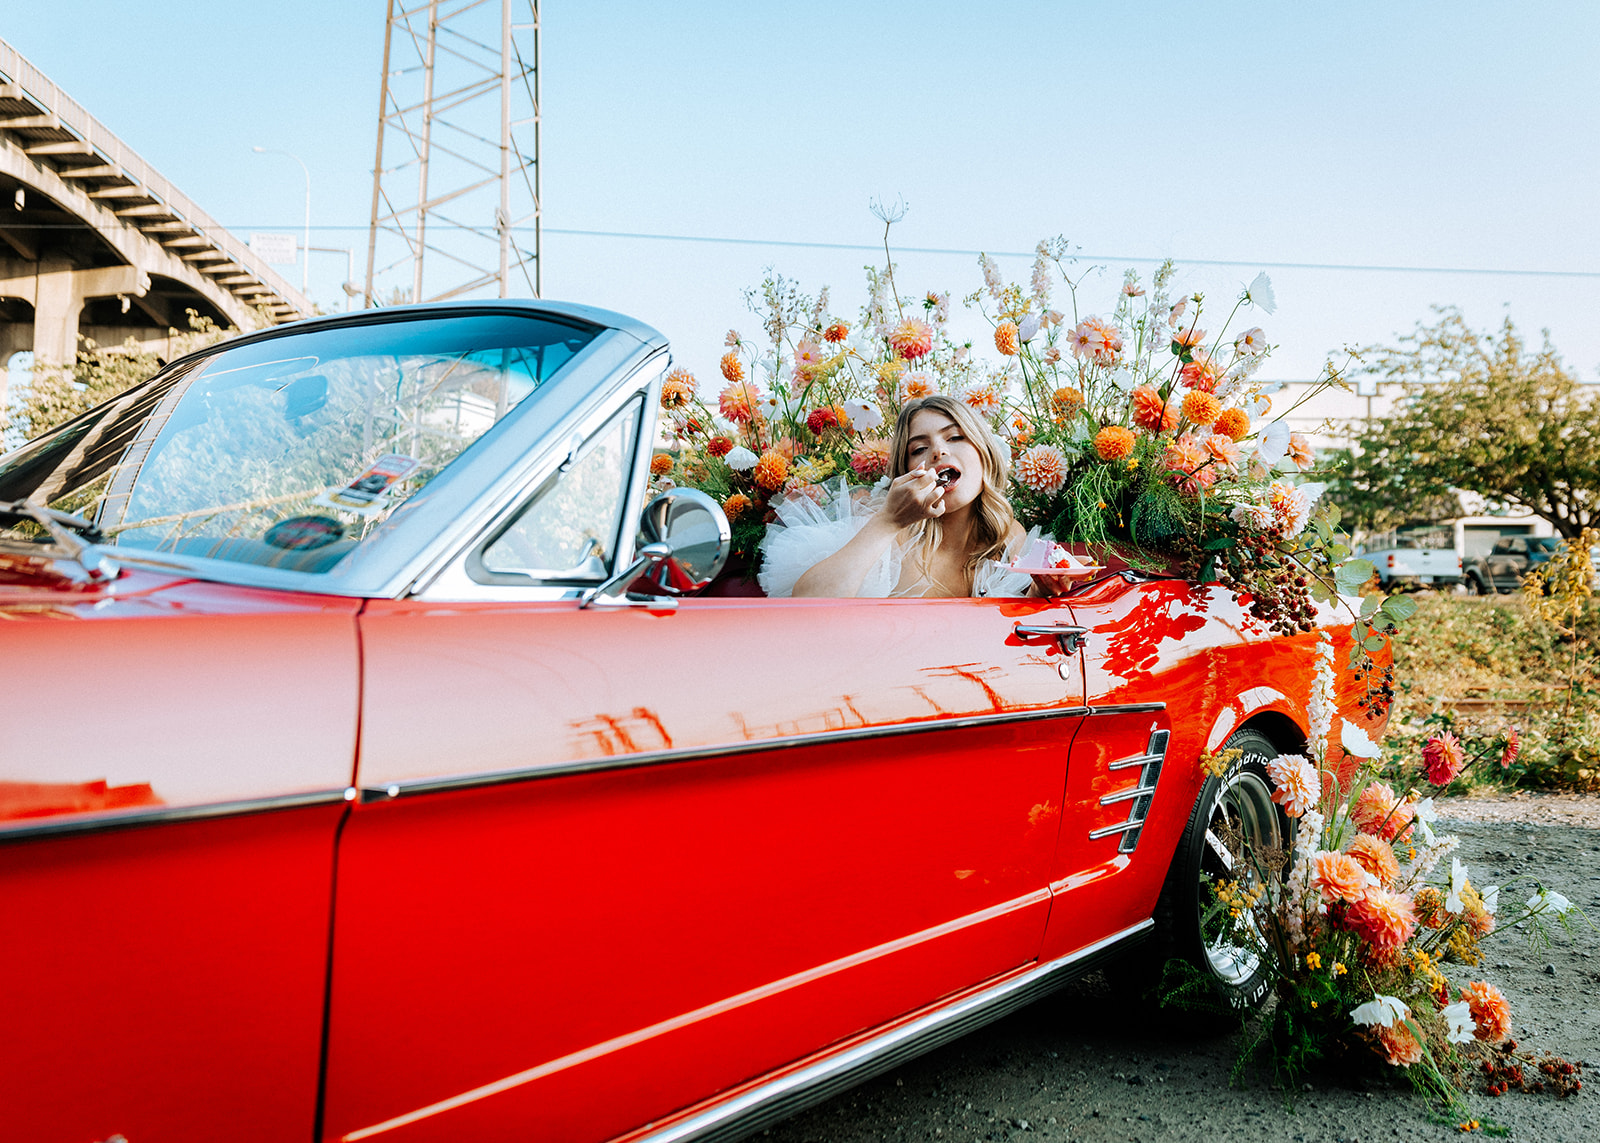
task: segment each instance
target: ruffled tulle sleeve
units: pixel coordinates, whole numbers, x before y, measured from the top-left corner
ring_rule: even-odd
[[[1047,534],[1042,533],[1040,528],[1034,527],[1018,541],[1011,545],[1006,562],[991,560],[983,560],[974,571],[973,594],[979,597],[1020,597],[1029,595],[1034,585],[1033,577],[1026,573],[1010,571],[1010,565],[1020,554],[1030,550],[1034,542],[1042,538],[1053,539]]]
[[[761,565],[757,582],[769,598],[792,597],[796,582],[804,573],[845,546],[882,505],[882,494],[869,494],[860,489],[851,489],[842,477],[825,486],[813,486],[807,494],[793,493],[773,504],[778,520],[769,524],[761,545]],[[857,595],[861,597],[887,597],[900,577],[902,557],[897,545],[892,545],[868,573]]]

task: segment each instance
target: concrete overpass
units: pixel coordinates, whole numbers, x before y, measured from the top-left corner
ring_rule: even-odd
[[[6,362],[18,350],[31,350],[38,362],[72,361],[81,335],[110,346],[132,339],[163,356],[169,329],[187,331],[186,309],[193,309],[224,327],[249,328],[311,315],[313,306],[238,239],[216,223],[4,41],[0,39],[0,405],[7,390]]]

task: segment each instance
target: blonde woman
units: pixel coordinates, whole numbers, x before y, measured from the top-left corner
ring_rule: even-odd
[[[1063,590],[1067,581],[1010,572],[1006,565],[1025,549],[1028,538],[1004,494],[1009,470],[1007,451],[980,417],[964,403],[942,394],[911,401],[901,412],[892,435],[888,489],[865,497],[837,484],[831,503],[820,505],[806,497],[791,497],[775,507],[780,521],[768,527],[759,582],[768,596],[857,597],[939,597],[1050,594]]]

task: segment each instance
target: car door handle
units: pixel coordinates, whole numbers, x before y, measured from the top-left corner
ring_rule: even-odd
[[[1021,640],[1041,638],[1052,638],[1056,640],[1063,654],[1070,655],[1080,649],[1088,632],[1087,628],[1076,625],[1056,623],[1052,624],[1033,624],[1020,622],[1014,625],[1014,634]]]

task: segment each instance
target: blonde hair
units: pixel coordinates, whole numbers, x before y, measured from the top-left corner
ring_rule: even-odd
[[[1009,537],[1016,520],[1005,491],[1009,477],[1010,462],[1008,451],[983,419],[968,404],[946,395],[935,394],[914,400],[902,408],[892,433],[889,477],[893,479],[909,471],[910,425],[917,412],[930,411],[950,419],[975,446],[982,461],[984,483],[974,506],[974,518],[964,568],[969,589],[976,567],[985,559],[1005,560]],[[918,524],[920,555],[925,569],[931,566],[931,557],[942,541],[942,526],[936,518]]]

